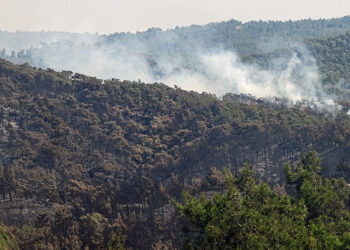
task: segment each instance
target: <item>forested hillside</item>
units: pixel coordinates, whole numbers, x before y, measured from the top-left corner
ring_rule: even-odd
[[[344,87],[349,91],[350,73],[349,75],[350,64],[349,60],[350,56],[350,31],[345,33],[337,36],[333,36],[321,39],[307,41],[308,46],[318,63],[320,71],[324,76],[324,82],[329,82],[335,84],[339,83],[343,86],[338,86],[338,88]],[[349,99],[349,96],[346,97]]]
[[[236,175],[244,162],[253,164],[256,178],[267,181],[272,187],[284,189],[285,181],[283,170],[284,163],[296,163],[304,152],[315,149],[323,159],[322,175],[330,177],[343,177],[350,182],[350,119],[345,110],[334,115],[317,113],[307,106],[298,107],[256,100],[239,101],[228,94],[223,100],[206,93],[187,92],[179,88],[171,88],[163,84],[151,84],[116,80],[103,80],[67,71],[58,72],[34,68],[28,65],[16,65],[0,60],[0,143],[1,187],[0,218],[4,224],[11,226],[21,249],[79,249],[87,246],[92,249],[121,246],[142,249],[181,248],[183,241],[181,229],[183,222],[170,199],[181,199],[181,191],[186,190],[192,194],[222,190],[225,177],[220,170],[229,169]]]
[[[261,248],[348,249],[350,240],[349,233],[350,133],[350,17],[325,20],[277,21],[243,23],[235,20],[199,26],[195,25],[167,30],[152,28],[144,32],[103,35],[75,34],[56,32],[0,32],[0,58],[0,78],[0,222],[6,226],[0,229],[0,249],[23,249],[180,249],[184,246],[190,249],[257,249]]]
[[[234,70],[238,70],[245,66],[241,61],[255,63],[273,73],[286,67],[292,55],[296,54],[299,59],[307,57],[315,58],[327,90],[332,90],[332,93],[340,94],[344,88],[349,88],[341,82],[348,79],[346,53],[348,44],[347,39],[350,28],[350,17],[343,18],[281,22],[277,21],[244,23],[234,20],[204,25],[195,25],[166,30],[152,28],[144,32],[128,33],[117,33],[105,35],[74,34],[54,32],[20,32],[14,33],[0,32],[0,57],[19,64],[28,63],[33,66],[58,70],[70,70],[105,79],[113,78],[151,82],[163,82],[171,86],[175,84],[187,90],[204,91],[222,95],[226,92],[232,92],[239,94],[243,91],[223,82],[226,81],[233,82],[237,79],[227,79],[210,71],[217,67],[215,62],[206,60],[208,56],[213,56],[222,63],[233,63]],[[210,81],[203,84],[204,79],[217,79],[221,80],[213,86]],[[281,67],[276,67],[273,62]]]
[[[324,85],[324,88],[328,91],[335,94],[342,99],[349,100],[350,83],[350,64],[349,60],[350,56],[350,32],[347,32],[340,35],[326,37],[318,39],[309,39],[304,41],[305,45],[317,62],[318,68],[322,78],[321,79]],[[242,57],[242,60],[247,63],[255,63],[264,68],[270,67],[272,61],[282,57],[290,57],[296,50],[292,47],[289,47],[280,49],[267,53],[257,53]]]
[[[252,21],[244,23],[237,20],[233,20],[216,23],[212,23],[205,25],[193,25],[186,27],[176,27],[175,29],[163,30],[156,28],[151,28],[144,32],[128,33],[114,33],[107,35],[101,35],[83,34],[60,32],[32,32],[18,31],[13,33],[4,31],[0,31],[0,48],[6,50],[1,53],[11,55],[11,51],[17,52],[22,51],[18,56],[23,57],[26,49],[33,52],[43,43],[49,45],[58,42],[72,41],[81,42],[92,41],[96,43],[100,46],[104,46],[105,44],[133,42],[140,40],[145,42],[149,45],[149,49],[164,49],[176,46],[179,50],[185,46],[177,43],[178,41],[184,39],[186,46],[196,46],[203,45],[208,48],[216,47],[219,43],[223,49],[233,50],[242,56],[249,55],[255,53],[271,51],[280,48],[284,48],[291,43],[300,42],[306,39],[326,37],[341,34],[350,30],[350,16],[345,17],[329,19],[290,21],[285,22],[279,21]],[[157,45],[159,41],[165,42],[165,44]]]

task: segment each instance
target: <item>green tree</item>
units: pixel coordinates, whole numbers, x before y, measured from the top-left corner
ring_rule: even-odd
[[[3,171],[1,167],[0,169],[0,191],[4,200],[5,200],[6,196],[5,197],[6,190],[5,186],[5,182],[3,174]]]
[[[109,241],[107,249],[110,250],[122,250],[126,249],[125,246],[126,237],[124,233],[123,233],[121,229],[119,229],[114,232],[111,233],[110,241]]]
[[[88,214],[81,217],[81,226],[82,236],[84,244],[90,248],[88,249],[104,249],[104,231],[107,227],[107,219],[100,214],[98,213],[90,213],[92,214]]]
[[[348,198],[349,190],[344,180],[323,178],[319,175],[320,169],[320,160],[315,152],[311,151],[303,156],[297,167],[297,171],[293,172],[290,165],[286,165],[285,170],[288,182],[296,187],[297,193],[296,197],[286,194],[279,195],[265,183],[258,183],[254,182],[252,167],[245,165],[240,171],[239,177],[235,178],[229,173],[227,179],[228,186],[225,193],[216,193],[210,197],[203,194],[197,198],[184,192],[184,203],[177,203],[178,209],[187,217],[189,226],[184,228],[185,232],[189,234],[191,239],[185,242],[185,249],[350,249],[349,241],[350,231],[350,214],[344,203]]]
[[[290,165],[285,165],[285,171],[288,183],[294,184],[298,195],[298,199],[304,201],[307,208],[308,214],[307,218],[309,233],[309,241],[310,247],[328,249],[350,249],[350,244],[349,240],[350,232],[350,217],[349,208],[345,206],[349,196],[349,188],[344,179],[326,178],[322,178],[319,174],[321,170],[320,161],[315,150],[304,155],[298,164],[296,170],[293,172]]]
[[[6,166],[4,169],[3,176],[4,186],[8,193],[11,200],[12,200],[12,196],[11,194],[12,190],[14,192],[16,197],[17,197],[16,184],[16,182],[13,169],[12,167]]]

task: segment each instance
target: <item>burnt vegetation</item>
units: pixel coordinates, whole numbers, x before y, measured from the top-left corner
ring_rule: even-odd
[[[24,204],[35,212],[22,215],[20,220],[2,213],[2,220],[12,227],[21,247],[28,249],[77,249],[87,246],[93,249],[104,248],[113,242],[135,248],[179,247],[182,243],[179,217],[169,198],[180,199],[182,189],[196,194],[201,191],[222,190],[224,179],[220,170],[229,167],[235,174],[245,161],[254,165],[256,176],[274,185],[284,186],[283,162],[297,162],[302,153],[313,148],[329,159],[324,171],[325,175],[350,177],[348,166],[349,151],[350,120],[346,114],[340,113],[335,117],[317,113],[309,109],[273,107],[259,103],[243,103],[230,100],[220,100],[211,94],[190,92],[156,83],[152,84],[114,80],[105,81],[81,75],[33,68],[28,65],[14,65],[2,60],[0,64],[1,138],[1,207],[15,213],[14,206]]]
[[[341,87],[339,82],[348,80],[349,33],[340,35],[315,39],[313,35],[306,41],[321,70],[322,78],[330,92],[337,94],[344,109],[336,114],[319,113],[307,106],[289,106],[287,100],[266,101],[243,95],[226,94],[222,99],[210,94],[185,91],[177,87],[172,88],[160,83],[147,84],[142,82],[121,81],[117,79],[103,80],[67,71],[58,72],[33,67],[27,64],[17,65],[0,59],[0,220],[8,227],[5,232],[11,232],[11,246],[17,247],[12,241],[12,234],[22,249],[169,249],[185,247],[201,249],[205,246],[211,249],[295,247],[300,248],[349,248],[348,182],[350,182],[350,118],[347,114],[349,103],[345,82]],[[273,53],[257,53],[243,57],[243,61],[266,65]],[[322,27],[329,25],[337,32],[349,22],[345,17],[344,23],[320,21]],[[262,32],[269,25],[253,23],[246,26],[255,31],[259,26]],[[278,223],[281,217],[286,223],[282,229]],[[276,226],[269,228],[263,226],[270,222]],[[186,233],[193,237],[184,243]],[[240,170],[245,162],[252,165]],[[274,23],[281,33],[280,23]],[[336,206],[336,210],[329,209],[330,204]],[[240,217],[230,217],[232,211]],[[184,225],[188,229],[184,232],[180,229]],[[285,228],[286,235],[278,235]],[[323,159],[321,164],[315,152]],[[316,151],[301,156],[312,149]],[[316,23],[305,21],[309,26]],[[301,230],[293,236],[296,228]]]

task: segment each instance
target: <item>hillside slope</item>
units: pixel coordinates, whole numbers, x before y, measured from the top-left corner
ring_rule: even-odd
[[[54,246],[62,248],[77,249],[86,245],[92,248],[107,246],[114,231],[121,241],[125,235],[127,247],[146,249],[164,247],[175,248],[181,246],[179,221],[168,197],[180,198],[182,189],[194,193],[221,189],[222,177],[218,170],[229,168],[235,173],[245,161],[254,165],[257,178],[266,180],[272,185],[283,185],[283,163],[297,161],[301,154],[313,148],[325,159],[324,176],[343,176],[350,180],[349,156],[350,126],[349,116],[341,112],[336,117],[316,113],[309,108],[287,108],[282,105],[259,102],[241,103],[228,97],[221,100],[210,94],[184,91],[178,88],[170,88],[162,84],[149,84],[115,80],[101,80],[67,71],[61,72],[33,68],[28,65],[16,65],[0,60],[0,145],[1,187],[0,219],[8,225],[16,225],[14,232],[20,243],[20,248],[31,249],[38,246],[49,248]],[[29,222],[31,226],[21,227]]]
[[[289,61],[285,54],[279,52],[292,47],[292,52],[300,53],[295,47],[305,47],[305,40],[314,39],[325,39],[329,37],[342,35],[350,30],[350,17],[343,18],[312,20],[289,21],[285,22],[276,21],[243,23],[235,20],[204,25],[195,25],[167,30],[152,28],[144,32],[128,33],[116,33],[108,35],[97,35],[44,32],[40,33],[20,32],[14,33],[0,32],[0,57],[19,64],[27,62],[34,66],[59,70],[69,70],[103,78],[117,78],[131,80],[141,79],[148,82],[160,81],[169,84],[176,84],[190,90],[203,90],[218,94],[216,86],[209,88],[203,84],[199,88],[200,80],[194,87],[192,78],[197,75],[210,79],[217,76],[210,71],[216,64],[212,60],[208,60],[208,56],[216,55],[221,63],[227,63],[225,54],[232,63],[238,55],[234,67],[237,71],[242,66],[238,59],[257,54],[273,54],[282,60]],[[322,72],[325,64],[327,69],[333,70],[334,62],[325,57],[319,46],[319,41],[316,42],[313,56],[320,60]],[[343,70],[337,79],[333,76],[323,79],[334,83],[340,78],[346,78],[347,72]],[[238,91],[234,87],[229,85],[224,91]],[[345,42],[337,43],[336,48],[341,50]],[[276,67],[269,70],[274,71]]]
[[[349,101],[349,92],[350,88],[348,83],[350,82],[350,65],[349,61],[350,53],[350,32],[345,32],[345,33],[333,36],[327,36],[323,38],[305,40],[304,43],[307,48],[316,61],[318,66],[321,77],[326,89],[328,88],[331,92]],[[297,53],[293,47],[288,47],[266,53],[254,53],[242,58],[243,62],[248,63],[255,63],[264,68],[268,68],[271,67],[271,62],[279,58],[286,58],[291,57],[292,53]]]

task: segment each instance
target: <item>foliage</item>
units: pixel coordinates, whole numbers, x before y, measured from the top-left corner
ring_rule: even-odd
[[[296,171],[292,171],[290,165],[286,165],[285,169],[288,183],[295,185],[297,194],[295,198],[288,194],[279,195],[265,183],[256,183],[253,178],[252,168],[246,165],[241,169],[239,178],[235,178],[229,175],[227,180],[228,187],[225,193],[215,193],[212,197],[208,197],[203,194],[198,198],[184,193],[184,204],[177,204],[180,210],[188,219],[191,227],[185,229],[193,238],[185,243],[185,249],[350,249],[349,239],[350,231],[350,215],[349,208],[344,205],[348,200],[350,190],[343,179],[334,179],[322,178],[319,174],[321,169],[320,160],[314,150],[303,156],[297,167]]]
[[[2,226],[0,228],[0,249],[7,250],[17,250],[19,249],[16,242],[11,234]]]
[[[345,105],[349,106],[350,88],[349,84],[350,80],[350,65],[348,59],[350,55],[350,32],[344,29],[344,33],[335,35],[330,35],[323,37],[316,37],[312,39],[305,39],[298,45],[296,47],[301,46],[306,47],[317,64],[323,86],[322,86],[325,92],[335,95],[339,100],[343,100]],[[258,65],[263,68],[273,67],[273,61],[282,58],[291,58],[295,53],[301,61],[303,56],[295,46],[290,45],[270,51],[263,51],[259,53],[253,53],[242,57],[243,62],[252,64],[253,63]]]

